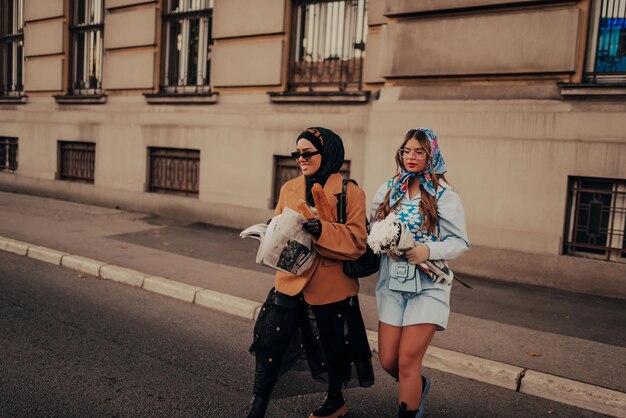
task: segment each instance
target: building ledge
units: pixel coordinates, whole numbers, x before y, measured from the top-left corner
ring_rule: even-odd
[[[69,94],[67,95],[57,95],[53,96],[56,102],[63,105],[78,104],[90,105],[95,104],[106,104],[106,94]]]
[[[309,103],[332,104],[340,103],[342,104],[351,103],[361,104],[369,102],[370,92],[359,91],[361,92],[277,92],[270,92],[268,94],[272,103]]]
[[[219,93],[211,92],[205,92],[203,93],[163,93],[149,94],[145,93],[144,95],[148,104],[154,105],[161,104],[178,104],[182,105],[191,104],[196,105],[209,104],[213,104],[217,103]]]
[[[27,102],[27,96],[25,95],[21,95],[19,96],[0,96],[0,104],[26,104]]]
[[[565,98],[583,98],[587,97],[591,98],[596,97],[608,97],[619,98],[626,97],[626,83],[600,84],[595,83],[593,84],[586,83],[588,84],[559,84],[561,95]]]

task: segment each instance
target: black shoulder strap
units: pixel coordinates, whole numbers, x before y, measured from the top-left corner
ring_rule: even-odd
[[[346,198],[347,184],[350,182],[354,183],[358,188],[358,183],[352,179],[342,179],[342,191],[338,198],[337,211],[337,215],[338,223],[345,223],[347,215],[347,207]]]

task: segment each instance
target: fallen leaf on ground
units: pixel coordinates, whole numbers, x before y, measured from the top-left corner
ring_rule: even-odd
[[[86,278],[87,276],[88,275],[82,273],[77,276],[80,278]]]
[[[528,355],[532,357],[538,357],[542,356],[542,353],[531,351],[526,353],[528,354]]]
[[[548,410],[547,413],[549,414],[553,414],[556,412],[553,410]]]

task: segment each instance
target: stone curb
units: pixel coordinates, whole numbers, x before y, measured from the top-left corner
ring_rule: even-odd
[[[61,261],[61,265],[65,267],[98,277],[100,277],[100,270],[102,266],[107,265],[96,260],[91,259],[79,256],[72,255],[68,255],[63,257]]]
[[[103,279],[113,280],[114,281],[127,284],[138,287],[142,287],[144,280],[148,275],[137,271],[113,265],[103,265],[100,269],[99,276]]]
[[[202,290],[196,293],[196,297],[194,303],[203,306],[248,319],[255,319],[262,305],[261,303],[234,296],[209,290]]]
[[[149,291],[184,301],[193,303],[197,292],[198,292],[204,289],[194,286],[157,276],[149,276],[144,279],[143,284],[143,289]]]
[[[26,256],[28,252],[29,244],[25,243],[15,240],[3,237],[0,237],[0,250],[6,251],[12,253],[19,255]]]
[[[572,380],[535,371],[528,370],[521,381],[520,392],[536,396],[585,409],[616,417],[626,417],[626,394],[621,392],[596,386],[581,382]]]
[[[520,379],[524,370],[523,368],[491,360],[436,347],[430,345],[423,360],[426,367],[461,376],[508,389],[516,391]]]
[[[31,246],[28,248],[27,257],[28,257],[56,265],[61,265],[61,261],[63,257],[69,255],[68,253],[61,252],[44,247],[38,246]]]
[[[626,393],[621,392],[573,380],[526,369],[512,365],[431,346],[424,357],[424,365],[429,368],[457,375],[546,399],[617,417],[626,417]],[[34,254],[54,261],[59,255],[59,264],[102,278],[124,283],[167,296],[193,303],[250,320],[255,319],[262,307],[262,303],[189,285],[165,278],[149,275],[133,270],[73,255],[69,255],[45,248],[10,239],[0,236],[0,250],[26,256],[31,249],[35,249]],[[378,333],[367,329],[368,340],[374,352],[378,351]]]
[[[429,346],[423,361],[424,365],[429,368],[461,376],[493,385],[516,391],[524,369],[520,367],[457,352],[433,346]],[[368,341],[373,352],[378,352],[378,335],[376,331],[366,330]]]

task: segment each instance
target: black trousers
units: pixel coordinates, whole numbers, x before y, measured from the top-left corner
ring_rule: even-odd
[[[356,296],[345,300],[325,305],[308,305],[301,295],[289,296],[272,289],[269,293],[255,324],[253,342],[250,351],[256,355],[255,379],[253,393],[263,397],[269,397],[278,379],[279,375],[288,370],[295,361],[305,355],[311,374],[316,380],[327,381],[329,393],[339,391],[351,378],[352,363],[355,364],[361,386],[369,386],[373,384],[374,378],[370,351],[361,314]]]

